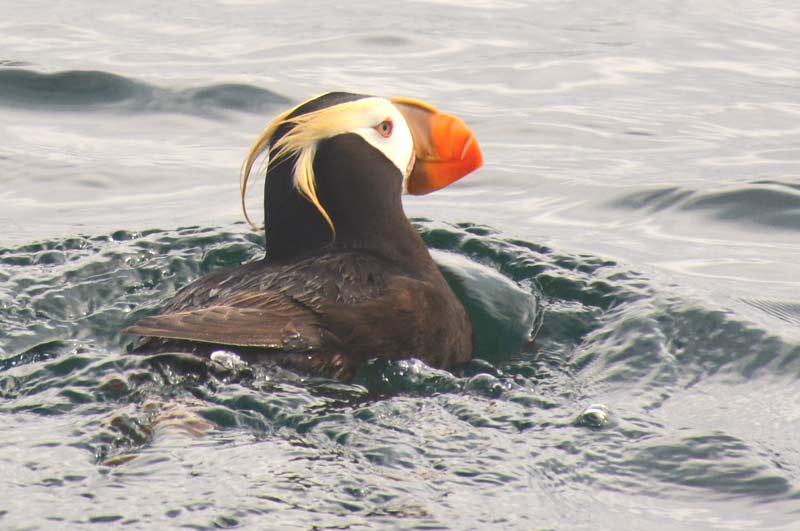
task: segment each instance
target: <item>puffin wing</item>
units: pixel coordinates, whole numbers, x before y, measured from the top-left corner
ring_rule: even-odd
[[[282,294],[274,292],[245,292],[202,309],[170,312],[144,318],[122,332],[135,335],[247,347],[256,347],[288,351],[309,351],[331,346],[335,339],[322,323],[316,313],[304,305]]]

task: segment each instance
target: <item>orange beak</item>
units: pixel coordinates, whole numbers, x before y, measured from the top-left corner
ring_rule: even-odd
[[[414,143],[414,149],[416,160],[407,181],[406,188],[408,193],[416,195],[426,194],[444,188],[482,166],[482,155],[474,135],[460,119],[454,116],[439,112],[435,108],[417,100],[407,98],[397,97],[390,100],[400,110],[409,125]]]

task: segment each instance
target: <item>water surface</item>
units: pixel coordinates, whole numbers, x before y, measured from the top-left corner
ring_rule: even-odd
[[[100,1],[75,5],[34,2],[0,7],[0,140],[0,458],[6,477],[0,517],[2,529],[124,528],[129,529],[794,529],[800,516],[800,408],[800,94],[799,16],[792,2],[749,2],[416,2],[392,5],[228,1],[134,5],[126,10]],[[196,276],[260,256],[263,237],[241,222],[236,175],[248,146],[274,113],[327,89],[415,96],[461,116],[474,130],[483,148],[486,167],[445,191],[406,201],[406,208],[475,320],[479,360],[445,372],[415,362],[371,362],[348,384],[240,365],[231,359],[208,364],[182,356],[134,357],[125,354],[133,339],[118,332]],[[249,198],[250,212],[259,212],[258,184]]]

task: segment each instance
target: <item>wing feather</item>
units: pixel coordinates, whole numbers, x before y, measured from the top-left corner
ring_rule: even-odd
[[[242,292],[224,302],[195,310],[171,312],[144,318],[122,331],[127,334],[247,347],[257,347],[288,351],[306,351],[329,347],[334,339],[314,311],[284,295],[273,292]]]

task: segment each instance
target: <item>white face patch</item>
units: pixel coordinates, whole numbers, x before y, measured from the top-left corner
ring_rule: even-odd
[[[396,166],[403,176],[404,184],[413,167],[414,147],[412,136],[407,122],[398,109],[388,100],[381,98],[369,98],[376,103],[370,106],[364,120],[369,124],[352,131],[365,139],[368,143],[383,153]],[[391,121],[391,134],[384,136],[377,127],[387,120]]]

